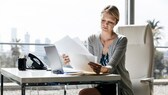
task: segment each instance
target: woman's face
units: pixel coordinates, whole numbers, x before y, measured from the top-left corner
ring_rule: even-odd
[[[103,14],[102,12],[101,25],[102,32],[106,32],[111,33],[113,29],[116,24],[116,18],[109,14],[110,13],[105,12]]]

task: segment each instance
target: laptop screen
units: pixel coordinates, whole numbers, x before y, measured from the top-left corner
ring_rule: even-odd
[[[51,46],[46,46],[44,47],[46,54],[47,57],[50,63],[51,71],[54,73],[59,74],[63,74],[64,73],[62,63],[58,52],[56,48],[57,47],[53,45]]]

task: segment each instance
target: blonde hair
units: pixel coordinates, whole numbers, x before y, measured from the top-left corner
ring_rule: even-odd
[[[119,11],[117,7],[113,5],[107,5],[109,6],[105,7],[101,13],[102,15],[105,11],[106,12],[115,17],[116,19],[116,25],[118,23],[119,19]]]

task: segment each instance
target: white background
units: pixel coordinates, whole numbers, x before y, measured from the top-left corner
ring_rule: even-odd
[[[125,0],[0,0],[0,41],[3,42],[10,42],[11,40],[11,28],[17,28],[17,38],[22,40],[20,42],[24,42],[24,36],[27,31],[30,35],[30,37],[32,44],[35,40],[36,39],[40,39],[43,43],[45,38],[49,38],[52,42],[53,43],[66,35],[68,35],[71,37],[79,37],[82,41],[87,39],[88,36],[99,31],[100,31],[100,14],[102,10],[105,6],[110,4],[115,5],[119,8],[120,12],[120,21],[118,25],[124,25],[125,23]],[[160,21],[159,25],[164,27],[164,29],[160,31],[163,32],[164,37],[161,43],[162,44],[164,45],[166,41],[167,41],[166,36],[168,33],[168,21],[167,17],[168,11],[166,11],[168,2],[167,0],[135,0],[135,24],[145,24],[147,20],[151,20],[156,19],[156,21]]]

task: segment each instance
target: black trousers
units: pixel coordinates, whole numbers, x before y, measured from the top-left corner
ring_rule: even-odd
[[[99,84],[99,85],[95,87],[101,94],[102,95],[116,95],[116,84]]]

